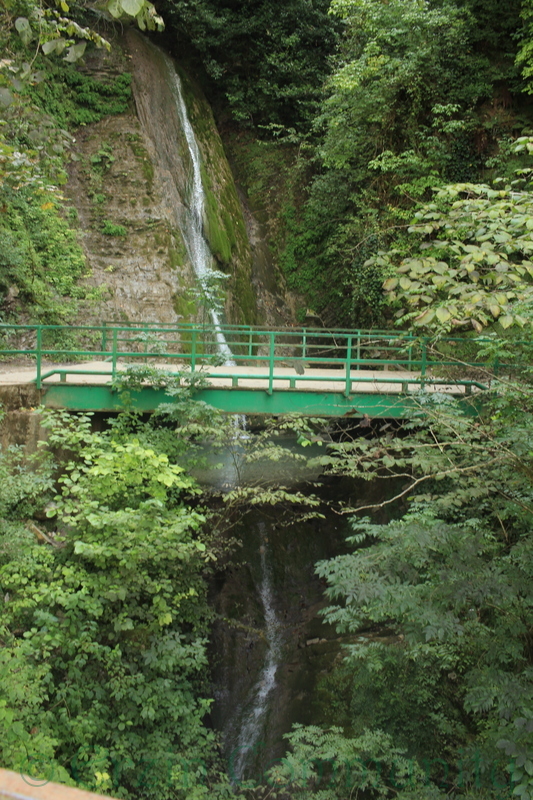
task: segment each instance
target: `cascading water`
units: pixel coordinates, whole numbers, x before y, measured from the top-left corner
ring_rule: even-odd
[[[199,149],[193,129],[189,119],[183,95],[181,80],[170,58],[164,55],[178,114],[186,140],[192,165],[192,180],[188,199],[187,222],[183,227],[182,231],[190,258],[195,272],[199,280],[207,278],[212,270],[212,255],[203,232],[205,197],[201,174],[201,158]],[[210,314],[213,322],[219,353],[223,356],[225,365],[234,365],[231,351],[221,329],[222,322],[216,310],[211,309]]]
[[[252,688],[247,699],[244,717],[241,721],[241,726],[236,747],[230,761],[230,776],[233,781],[240,781],[253,755],[262,733],[269,702],[269,696],[276,686],[276,674],[281,662],[283,635],[283,627],[274,608],[274,595],[269,558],[269,547],[265,523],[261,521],[258,524],[260,539],[260,579],[259,594],[263,608],[267,649],[265,661],[258,680]]]
[[[212,654],[215,702],[212,713],[213,724],[223,732],[229,775],[235,782],[264,772],[273,757],[281,757],[286,749],[282,738],[293,722],[311,723],[309,714],[314,702],[316,677],[338,652],[338,643],[331,641],[332,655],[315,653],[315,645],[306,645],[322,636],[323,627],[314,610],[321,596],[321,587],[313,571],[313,562],[333,554],[330,550],[335,534],[326,534],[308,521],[301,530],[290,530],[252,511],[242,532],[244,562],[227,571],[215,601],[220,617],[213,635]],[[200,158],[207,146],[202,139],[200,152],[183,97],[187,84],[176,72],[175,64],[161,50],[133,31],[128,32],[134,65],[135,100],[144,137],[151,146],[155,165],[154,194],[160,193],[171,229],[180,229],[190,263],[199,279],[208,277],[214,264],[204,232],[206,200],[201,179],[211,166]],[[217,473],[216,482],[226,489],[247,480],[249,486],[266,480],[278,485],[282,471],[280,461],[235,467],[233,455],[241,449],[233,443],[231,455],[214,457],[215,462],[225,461],[225,467]],[[282,469],[285,486],[317,477],[298,473],[292,460]],[[221,357],[228,362],[232,358],[227,342],[218,335]],[[228,169],[224,172],[216,165],[224,183],[232,178]],[[215,329],[220,329],[221,320],[216,312],[211,316]],[[181,288],[191,274],[181,274]],[[151,221],[149,205],[146,215]]]
[[[271,761],[284,755],[286,747],[282,736],[289,731],[293,722],[327,724],[329,709],[321,710],[317,682],[337,657],[342,643],[316,614],[323,604],[322,587],[313,569],[314,562],[338,554],[345,532],[337,530],[338,520],[306,521],[291,527],[265,517],[261,509],[253,507],[241,526],[242,560],[216,578],[214,602],[217,612],[212,639],[213,694],[217,699],[212,708],[212,722],[223,734],[230,777],[236,782],[244,776],[263,775]],[[135,102],[143,141],[154,168],[143,203],[142,223],[149,227],[161,217],[180,258],[169,294],[179,299],[185,283],[190,281],[190,264],[199,278],[208,276],[214,263],[204,234],[205,200],[201,177],[208,173],[214,187],[229,186],[232,180],[228,162],[219,161],[222,146],[208,146],[217,133],[204,103],[195,96],[195,112],[210,132],[201,140],[203,163],[183,98],[182,83],[173,62],[148,40],[132,29],[127,32],[131,61]],[[268,477],[274,485],[280,483],[280,462],[253,463],[236,470],[231,453],[214,481],[221,489],[239,482],[247,479],[249,486]],[[316,480],[316,475],[297,474],[293,462],[282,481],[288,487],[307,480]],[[143,251],[138,258],[147,262],[146,273],[154,283],[160,279],[155,269],[150,272],[150,253]],[[228,361],[232,358],[226,341],[217,336],[222,357]],[[244,255],[234,262],[247,275]],[[221,323],[217,313],[212,315],[215,330]],[[127,134],[134,143],[138,134],[136,128]],[[188,257],[182,259],[181,235]],[[212,459],[219,464],[221,457],[217,452]],[[207,482],[214,480],[212,474],[204,476]]]

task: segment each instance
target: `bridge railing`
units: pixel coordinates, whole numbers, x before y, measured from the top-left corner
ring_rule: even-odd
[[[468,346],[468,340],[452,337],[441,340],[439,353],[429,339],[390,331],[302,328],[281,328],[275,330],[260,326],[226,325],[217,330],[211,325],[145,323],[141,324],[104,323],[96,326],[0,325],[0,352],[3,358],[28,357],[35,361],[37,386],[50,377],[59,375],[62,381],[69,375],[100,375],[110,373],[97,364],[88,364],[84,370],[70,362],[108,362],[112,380],[125,365],[149,363],[164,364],[167,369],[196,371],[208,366],[224,364],[219,349],[221,334],[232,353],[232,360],[237,367],[255,367],[254,373],[241,373],[240,378],[258,378],[257,367],[268,382],[268,393],[273,391],[276,380],[287,380],[286,368],[294,368],[294,381],[307,382],[318,379],[305,373],[309,369],[336,371],[330,379],[344,384],[344,392],[349,393],[354,379],[353,372],[371,370],[375,372],[387,371],[382,380],[394,383],[403,381],[390,374],[396,371],[414,373],[413,382],[465,383],[464,367],[475,370],[483,366],[474,360],[460,362],[463,374],[455,380],[432,375],[432,371],[457,367],[458,359],[453,353]],[[474,373],[470,382],[479,385],[479,376]],[[377,380],[360,375],[357,381]],[[227,377],[236,378],[228,369]],[[227,375],[219,371],[219,378]]]

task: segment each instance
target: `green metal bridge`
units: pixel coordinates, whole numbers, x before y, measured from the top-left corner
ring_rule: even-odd
[[[143,381],[132,395],[135,407],[146,412],[169,400],[158,377],[145,368],[154,367],[184,384],[194,381],[197,398],[226,412],[241,414],[273,414],[296,413],[308,415],[401,418],[416,402],[416,396],[421,390],[459,396],[466,399],[487,388],[482,365],[465,359],[473,344],[470,340],[450,337],[433,346],[428,339],[387,331],[299,328],[272,329],[228,324],[217,330],[211,325],[106,323],[96,326],[0,325],[0,387],[33,384],[43,405],[78,410],[111,411],[120,409],[121,401],[116,382],[123,384],[125,376],[142,370]],[[224,363],[219,353],[221,340],[226,342],[233,356]]]

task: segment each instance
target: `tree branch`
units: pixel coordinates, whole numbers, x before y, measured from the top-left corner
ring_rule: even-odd
[[[470,465],[462,468],[458,467],[432,474],[422,476],[414,481],[404,490],[393,497],[378,504],[370,504],[348,509],[342,509],[335,512],[339,515],[351,514],[365,510],[376,510],[384,507],[400,499],[406,495],[417,486],[426,481],[433,479],[437,480],[451,474],[461,474],[470,471],[474,471],[499,461],[501,457],[496,457],[481,464]]]

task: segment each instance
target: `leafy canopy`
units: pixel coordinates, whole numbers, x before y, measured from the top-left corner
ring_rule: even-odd
[[[416,327],[436,328],[448,332],[453,328],[471,327],[478,331],[497,321],[503,330],[515,324],[522,327],[530,323],[533,298],[533,205],[530,187],[520,188],[521,179],[511,184],[493,188],[484,184],[456,184],[443,187],[435,192],[434,202],[423,205],[415,215],[416,222],[407,230],[420,238],[406,258],[395,249],[381,253],[369,260],[369,264],[377,265],[390,275],[383,284],[390,302],[404,305],[396,314],[401,322],[410,322]],[[517,150],[533,150],[531,138],[523,137],[517,140]],[[530,170],[519,170],[527,175]]]
[[[203,0],[191,3],[187,0],[163,0],[163,12],[176,31],[180,42],[190,42],[198,54],[209,77],[223,94],[235,119],[254,126],[279,131],[279,126],[305,128],[316,109],[322,83],[328,71],[328,59],[335,45],[335,23],[328,15],[329,0],[287,0],[281,4],[263,0]]]
[[[180,797],[186,794],[185,784],[172,778],[173,770],[203,750],[208,763],[214,739],[201,722],[210,705],[201,689],[206,660],[206,625],[208,617],[204,574],[214,556],[209,537],[204,534],[205,513],[196,500],[199,491],[194,481],[163,453],[141,443],[119,427],[102,434],[90,431],[90,418],[59,413],[48,417],[51,446],[68,447],[73,459],[63,466],[59,494],[53,497],[44,472],[17,483],[37,512],[48,501],[47,516],[55,521],[55,530],[43,535],[44,544],[36,546],[33,533],[19,534],[20,551],[8,552],[0,569],[3,603],[3,649],[0,670],[20,665],[29,690],[27,700],[21,703],[16,674],[2,684],[3,713],[1,717],[4,764],[48,779],[57,778],[93,789],[105,789],[125,795]],[[36,754],[30,731],[37,721],[42,751]],[[7,541],[11,530],[3,526],[2,542]],[[45,492],[36,497],[37,486],[44,484]]]

